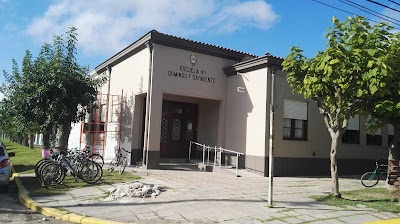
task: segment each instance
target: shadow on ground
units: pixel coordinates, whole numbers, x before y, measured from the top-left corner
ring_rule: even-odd
[[[35,166],[33,165],[23,165],[19,164],[17,165],[13,165],[14,168],[16,172],[20,173],[30,170],[34,170]]]

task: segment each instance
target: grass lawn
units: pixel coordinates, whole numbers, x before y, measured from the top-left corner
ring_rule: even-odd
[[[39,148],[30,149],[30,148],[5,140],[2,141],[6,146],[8,152],[14,152],[15,156],[11,158],[11,162],[16,172],[20,174],[33,174],[35,165],[41,158],[41,149]],[[64,192],[70,189],[76,188],[80,188],[89,186],[93,186],[86,183],[79,179],[76,181],[69,175],[67,175],[62,185],[52,186],[45,188],[42,187],[39,180],[35,177],[23,175],[20,178],[25,188],[29,191],[31,195],[59,194]],[[102,178],[96,185],[119,183],[131,181],[142,178],[138,176],[131,172],[125,172],[121,175],[116,172],[108,172],[106,169],[107,164],[105,164],[103,168],[103,174]]]
[[[324,196],[317,196],[311,197],[318,201],[323,202],[329,205],[346,208],[348,206],[363,206],[381,211],[400,213],[400,204],[398,201],[398,190],[389,190],[385,188],[381,187],[373,187],[371,188],[366,188],[358,190],[341,192],[343,198],[336,198],[330,195]]]
[[[41,154],[41,149],[36,147],[33,149],[28,148],[12,142],[5,140],[3,140],[3,142],[6,146],[8,152],[13,152],[15,153],[15,157],[11,157],[11,162],[13,166],[16,171],[17,172],[21,174],[34,173],[34,167],[37,162],[41,159],[42,159]]]

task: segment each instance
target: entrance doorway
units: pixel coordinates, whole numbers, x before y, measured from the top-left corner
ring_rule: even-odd
[[[198,104],[180,102],[164,100],[162,107],[161,135],[160,150],[160,158],[188,158],[188,153],[190,141],[196,141],[197,137],[197,128],[198,108]]]

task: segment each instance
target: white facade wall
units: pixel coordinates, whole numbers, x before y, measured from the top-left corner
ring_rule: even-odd
[[[122,123],[121,139],[120,146],[126,150],[131,151],[133,138],[132,133],[132,124],[136,98],[139,95],[147,93],[149,72],[149,62],[150,52],[146,47],[144,49],[129,57],[115,65],[111,69],[111,75],[109,79],[110,84],[109,93],[110,95],[108,117],[109,123],[107,127],[107,135],[105,151],[105,160],[108,161],[112,159],[115,155],[115,151],[118,146],[119,131],[119,123]],[[123,93],[123,102],[122,117],[121,122],[119,117],[121,113],[119,104],[121,100],[118,100],[117,96],[121,96]],[[102,88],[102,94],[107,93],[108,83]]]
[[[226,135],[226,147],[228,149],[244,153],[251,156],[265,156],[265,149],[267,109],[267,68],[241,74],[239,75],[228,77],[227,100],[227,114]]]

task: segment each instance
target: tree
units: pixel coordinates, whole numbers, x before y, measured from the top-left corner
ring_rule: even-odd
[[[91,108],[95,100],[97,87],[104,83],[104,78],[98,79],[93,79],[88,76],[88,69],[79,65],[76,59],[76,53],[77,37],[76,28],[72,27],[67,33],[67,37],[59,36],[55,36],[53,43],[53,54],[50,61],[51,65],[51,73],[47,75],[49,86],[48,84],[46,94],[50,102],[48,105],[48,115],[60,126],[60,136],[59,143],[60,147],[66,149],[68,145],[68,140],[71,129],[71,123],[75,123],[83,119],[86,113],[85,108]]]
[[[373,130],[381,127],[387,124],[392,124],[394,127],[394,136],[391,142],[389,142],[389,149],[388,160],[400,160],[400,90],[400,77],[398,73],[398,68],[400,64],[400,33],[394,33],[391,37],[391,45],[388,53],[387,54],[387,77],[388,81],[380,85],[389,91],[385,95],[378,97],[374,97],[367,100],[361,109],[360,112],[371,115],[374,119],[369,122],[369,127]]]
[[[382,23],[372,26],[362,17],[349,17],[346,21],[342,22],[335,18],[332,19],[333,27],[329,28],[326,37],[328,41],[325,51],[318,52],[315,57],[309,59],[302,55],[302,50],[297,47],[292,47],[291,52],[282,63],[284,71],[288,71],[287,80],[295,92],[303,94],[305,98],[314,100],[322,114],[332,140],[330,150],[330,165],[332,184],[332,194],[336,197],[342,197],[339,190],[338,171],[336,155],[342,137],[347,128],[349,118],[355,115],[366,100],[375,97],[381,97],[388,93],[388,89],[384,88],[386,83],[390,81],[387,77],[388,71],[388,54],[390,46],[391,28],[386,24]]]
[[[22,73],[19,69],[17,63],[13,59],[12,74],[8,74],[8,73],[4,71],[4,75],[8,84],[9,85],[4,84],[1,90],[7,98],[2,101],[1,107],[1,113],[3,118],[9,118],[2,121],[7,122],[8,128],[4,129],[9,131],[12,136],[18,139],[27,146],[27,133],[31,133],[35,126],[31,121],[31,118],[26,115],[30,113],[28,109],[23,107],[25,101],[27,96],[26,92],[24,89],[24,76],[32,71],[31,60],[32,55],[27,50],[23,62],[23,66]]]
[[[44,44],[41,49],[38,57],[33,61],[29,51],[24,59],[22,75],[18,72],[18,68],[15,63],[13,75],[9,75],[5,73],[7,84],[2,87],[9,102],[6,107],[12,107],[14,114],[22,117],[26,124],[35,128],[33,131],[39,130],[43,135],[43,147],[46,148],[50,147],[50,141],[59,129],[60,133],[59,146],[65,150],[68,146],[68,140],[71,129],[71,123],[75,123],[83,119],[86,114],[87,108],[91,108],[95,100],[96,92],[97,87],[104,83],[105,78],[93,79],[88,76],[88,69],[79,65],[76,59],[76,54],[77,36],[76,29],[72,27],[67,32],[65,37],[56,35],[53,40],[53,44]],[[29,131],[25,130],[24,134],[33,133]]]

